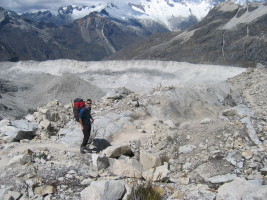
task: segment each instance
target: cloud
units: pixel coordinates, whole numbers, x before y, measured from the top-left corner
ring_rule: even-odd
[[[20,13],[25,12],[29,12],[39,10],[58,10],[58,8],[62,6],[73,5],[89,5],[98,2],[107,2],[107,0],[99,0],[97,1],[85,0],[40,0],[0,0],[0,7],[14,11]]]

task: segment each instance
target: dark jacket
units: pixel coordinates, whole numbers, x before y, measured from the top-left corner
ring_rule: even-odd
[[[84,125],[85,124],[91,124],[91,123],[90,119],[92,118],[91,113],[91,108],[83,107],[80,111],[79,116],[79,120],[81,119]]]

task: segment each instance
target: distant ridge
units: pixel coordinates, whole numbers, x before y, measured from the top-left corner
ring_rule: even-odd
[[[227,2],[217,6],[209,12],[209,13],[202,21],[191,28],[183,32],[173,32],[157,36],[153,36],[140,44],[134,45],[130,48],[124,49],[111,56],[110,59],[146,59],[165,60],[182,61],[194,63],[223,64],[241,66],[254,66],[258,63],[266,65],[267,61],[267,3],[252,3],[241,6],[231,2]]]

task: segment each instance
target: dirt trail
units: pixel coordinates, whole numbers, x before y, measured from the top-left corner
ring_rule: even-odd
[[[155,120],[156,119],[150,118],[142,121],[143,124],[141,129],[138,130],[135,125],[132,124],[126,127],[126,128],[119,132],[114,135],[113,135],[112,139],[111,144],[114,145],[124,144],[134,140],[139,140],[143,142],[149,137],[151,133],[154,129],[153,124]],[[141,130],[145,130],[145,133],[142,133]]]

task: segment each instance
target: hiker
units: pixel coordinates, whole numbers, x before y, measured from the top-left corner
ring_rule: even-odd
[[[84,136],[83,141],[81,145],[80,152],[84,154],[85,152],[85,150],[90,151],[89,147],[86,146],[89,140],[91,129],[91,125],[94,121],[94,120],[91,115],[91,111],[92,101],[91,99],[87,99],[86,103],[85,101],[85,106],[80,110],[79,115],[79,121],[81,125],[81,129],[83,133]]]

